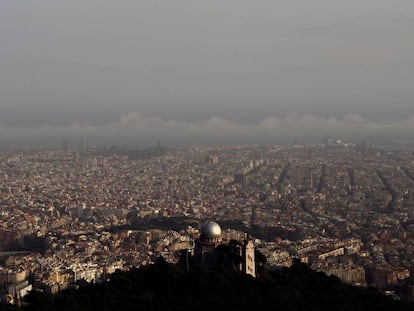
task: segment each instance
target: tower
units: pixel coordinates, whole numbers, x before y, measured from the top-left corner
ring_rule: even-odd
[[[242,250],[242,269],[243,273],[248,274],[254,277],[256,277],[255,264],[255,248],[253,242],[250,240],[246,240],[244,243]]]
[[[79,147],[81,151],[84,151],[86,148],[86,140],[84,136],[83,135],[80,139],[80,143]]]
[[[68,142],[66,138],[63,138],[62,141],[62,146],[61,146],[63,151],[68,151]]]

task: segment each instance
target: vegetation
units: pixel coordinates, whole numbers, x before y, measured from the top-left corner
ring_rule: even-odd
[[[385,310],[413,310],[413,304],[395,301],[372,288],[358,288],[342,284],[338,278],[319,273],[296,261],[292,267],[278,270],[263,270],[257,279],[219,267],[213,271],[201,271],[193,269],[187,272],[182,266],[169,264],[161,258],[156,264],[125,272],[118,271],[112,275],[110,281],[99,284],[91,284],[76,290],[67,290],[55,296],[51,296],[40,292],[32,292],[28,297],[28,306],[23,307],[23,310],[40,310],[44,311],[53,310],[81,310],[85,311],[92,310],[208,310],[220,309],[241,310]]]

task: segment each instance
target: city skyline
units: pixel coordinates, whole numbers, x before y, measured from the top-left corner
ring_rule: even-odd
[[[221,261],[226,267],[260,277],[260,262],[276,267],[291,267],[298,258],[317,271],[336,276],[346,283],[362,287],[371,285],[382,289],[394,287],[398,295],[405,295],[399,288],[409,289],[413,284],[414,240],[413,186],[414,182],[414,152],[385,152],[372,148],[337,143],[324,147],[318,145],[296,146],[237,146],[201,147],[165,150],[165,154],[142,157],[129,156],[122,152],[106,152],[90,150],[33,150],[0,152],[2,221],[0,249],[7,263],[0,267],[0,288],[17,299],[23,297],[32,286],[48,293],[57,293],[82,279],[89,282],[104,280],[117,269],[126,270],[155,263],[160,255],[169,263],[179,263],[180,259],[190,258],[186,270],[191,269],[191,262],[205,270]],[[413,298],[411,290],[406,297]],[[238,255],[245,259],[237,262]]]

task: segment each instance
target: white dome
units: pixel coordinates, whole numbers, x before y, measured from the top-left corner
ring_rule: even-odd
[[[201,234],[207,237],[220,237],[221,235],[221,228],[217,223],[212,221],[208,221],[202,226],[201,230]]]

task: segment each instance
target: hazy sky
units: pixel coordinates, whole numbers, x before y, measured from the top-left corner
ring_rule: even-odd
[[[94,137],[98,140],[124,138],[128,141],[150,140],[157,136],[182,142],[206,139],[222,142],[271,137],[276,132],[280,135],[364,134],[369,135],[414,134],[414,2],[410,0],[288,0],[284,1],[204,0],[1,0],[0,5],[0,141],[68,136],[75,137],[81,135]]]

